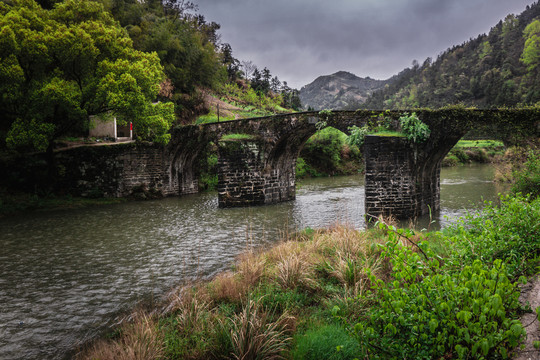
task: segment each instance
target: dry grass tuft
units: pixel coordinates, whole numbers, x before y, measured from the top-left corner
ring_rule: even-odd
[[[231,323],[231,341],[233,349],[232,357],[236,359],[283,359],[282,353],[286,350],[288,342],[292,339],[286,335],[290,331],[288,327],[291,322],[291,317],[285,313],[280,316],[274,321],[272,321],[273,313],[266,311],[261,306],[259,301],[249,299],[243,308],[242,312],[229,319]]]
[[[209,303],[196,297],[190,292],[186,292],[182,298],[178,300],[175,310],[178,314],[176,317],[178,324],[180,330],[185,332],[192,331],[202,331],[205,324],[205,318],[209,313],[210,308]]]
[[[313,288],[316,286],[316,282],[312,277],[312,265],[298,254],[294,253],[287,255],[283,254],[283,256],[276,266],[276,273],[277,281],[282,287],[291,289],[300,286],[307,288]]]
[[[208,289],[209,297],[215,302],[224,302],[239,303],[246,298],[249,288],[247,283],[231,272],[225,272],[220,274],[212,281],[208,285]]]
[[[262,277],[264,272],[265,263],[262,257],[250,251],[240,255],[236,264],[236,273],[228,272],[221,273],[212,281],[207,285],[209,301],[214,301],[218,302],[223,301],[238,303],[245,299],[249,289],[258,284]]]
[[[75,357],[79,360],[94,359],[107,360],[143,360],[158,359],[164,357],[165,349],[163,342],[163,337],[157,326],[156,320],[152,317],[146,314],[138,314],[133,323],[123,325],[121,329],[121,334],[117,340],[100,340],[94,343],[87,349]]]
[[[248,288],[258,284],[263,274],[264,270],[265,263],[262,257],[252,251],[248,251],[239,256],[236,267],[238,273],[242,278]]]

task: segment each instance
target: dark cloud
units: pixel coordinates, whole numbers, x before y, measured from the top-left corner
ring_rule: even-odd
[[[221,24],[222,41],[230,43],[235,56],[241,60],[250,60],[260,67],[267,67],[281,79],[298,88],[312,81],[318,76],[344,70],[352,72],[360,76],[369,76],[382,79],[390,77],[410,65],[413,59],[417,59],[421,64],[427,56],[434,57],[449,47],[459,44],[482,33],[487,33],[491,27],[511,13],[519,14],[532,0],[327,0],[196,0],[200,12],[209,20]]]

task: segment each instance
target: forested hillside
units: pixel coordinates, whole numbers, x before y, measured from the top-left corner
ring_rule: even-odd
[[[191,123],[210,110],[206,101],[208,93],[220,94],[239,89],[249,94],[255,104],[267,104],[266,97],[271,97],[273,105],[299,109],[297,91],[283,83],[266,68],[259,70],[255,64],[234,58],[231,46],[221,41],[219,33],[220,25],[214,22],[208,22],[192,2],[180,0],[6,0],[0,3],[0,133],[0,151],[32,152],[46,150],[51,153],[57,139],[68,136],[84,136],[88,131],[90,117],[97,116],[103,119],[116,117],[119,123],[132,122],[136,139],[167,143],[169,136],[168,131],[172,125]]]
[[[383,90],[375,92],[364,104],[364,108],[388,108],[393,109],[419,107],[439,107],[450,104],[463,104],[482,108],[536,104],[540,102],[540,5],[537,1],[518,16],[509,15],[492,28],[488,35],[484,34],[445,51],[434,62],[430,57],[421,64],[414,60],[412,67],[404,70],[388,85]]]

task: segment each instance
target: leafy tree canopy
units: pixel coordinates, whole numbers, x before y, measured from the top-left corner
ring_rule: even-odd
[[[188,1],[180,0],[161,1],[157,0],[97,0],[102,2],[105,6],[127,31],[133,42],[134,48],[141,51],[157,53],[171,86],[171,90],[168,97],[176,104],[177,114],[181,120],[188,121],[198,110],[201,100],[198,94],[198,89],[205,88],[218,89],[219,85],[226,82],[229,62],[222,61],[221,49],[218,32],[220,25],[214,22],[207,22],[203,15],[196,14],[197,6]]]
[[[523,53],[521,59],[525,65],[527,65],[529,71],[533,71],[537,67],[540,62],[540,20],[536,20],[531,23],[525,28],[524,33],[525,43]]]
[[[165,76],[157,54],[135,50],[132,41],[124,29],[106,12],[101,4],[93,1],[69,0],[56,4],[51,10],[46,10],[33,0],[8,0],[0,4],[0,111],[2,115],[0,131],[8,147],[20,150],[52,150],[52,141],[60,136],[87,129],[89,116],[109,114],[116,116],[121,122],[133,121],[135,133],[141,138],[165,143],[168,138],[166,134],[174,118],[174,110],[171,105],[161,103],[152,105],[160,89],[159,85]]]

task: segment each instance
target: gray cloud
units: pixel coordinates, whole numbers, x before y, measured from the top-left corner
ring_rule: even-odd
[[[423,62],[427,56],[435,57],[447,48],[461,43],[482,33],[487,33],[491,27],[510,13],[519,14],[532,0],[306,0],[195,0],[200,12],[209,20],[221,24],[222,41],[231,44],[234,56],[242,60],[251,60],[259,67],[268,67],[274,75],[298,88],[312,81],[318,76],[342,70],[353,72],[359,76],[369,76],[382,79],[390,77],[410,65],[413,59]]]

